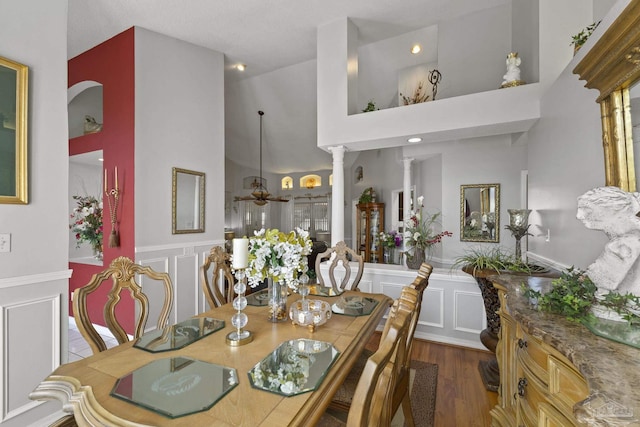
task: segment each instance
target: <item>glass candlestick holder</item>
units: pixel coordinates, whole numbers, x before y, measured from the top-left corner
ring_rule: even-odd
[[[510,225],[506,226],[505,228],[512,232],[512,236],[516,239],[515,256],[517,261],[522,261],[521,248],[521,240],[525,235],[533,235],[528,232],[529,226],[528,221],[528,217],[531,211],[528,209],[507,209],[510,216]]]
[[[253,334],[249,331],[242,329],[248,324],[248,316],[243,311],[247,305],[247,300],[245,296],[247,279],[245,269],[239,269],[234,273],[237,280],[234,286],[234,290],[237,295],[233,301],[233,307],[238,311],[232,316],[231,321],[232,325],[237,329],[229,333],[226,337],[226,343],[231,346],[240,346],[249,343],[253,340]]]

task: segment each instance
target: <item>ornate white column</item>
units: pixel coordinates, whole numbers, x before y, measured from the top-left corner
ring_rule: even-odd
[[[341,145],[328,148],[333,157],[333,174],[331,224],[331,246],[335,246],[340,241],[344,240],[344,157],[345,147]]]
[[[410,217],[411,205],[411,164],[414,158],[403,158],[404,173],[403,178],[403,231],[406,231],[408,221]],[[406,251],[406,239],[403,238],[403,251]]]

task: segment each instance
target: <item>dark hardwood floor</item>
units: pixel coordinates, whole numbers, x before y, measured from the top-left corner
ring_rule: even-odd
[[[423,340],[415,339],[413,349],[412,359],[437,364],[439,368],[436,400],[435,427],[491,427],[491,418],[489,412],[497,403],[498,396],[496,392],[487,391],[484,386],[478,370],[478,362],[492,359],[491,352],[437,343]],[[376,333],[366,347],[373,351],[377,350],[380,334]]]

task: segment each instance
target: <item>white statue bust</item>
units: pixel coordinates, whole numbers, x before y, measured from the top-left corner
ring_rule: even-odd
[[[517,51],[516,53],[512,52],[507,56],[506,63],[507,67],[507,71],[503,78],[502,86],[505,87],[507,86],[524,84],[524,82],[520,80],[520,72],[519,65],[521,64],[521,60],[518,56]]]
[[[605,246],[603,252],[586,270],[587,274],[598,288],[599,292],[606,293],[607,290],[615,290],[621,294],[629,293],[640,296],[640,263],[637,259],[640,255],[640,202],[640,193],[634,193],[626,192],[617,187],[600,187],[588,191],[578,198],[577,218],[581,220],[587,228],[601,230],[605,233],[610,240]]]

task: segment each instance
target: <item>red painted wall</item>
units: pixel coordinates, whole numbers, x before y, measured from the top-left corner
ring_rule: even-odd
[[[104,221],[104,256],[103,267],[74,263],[70,263],[70,268],[74,270],[70,282],[70,292],[88,283],[92,275],[107,267],[115,257],[125,256],[135,260],[134,209],[135,98],[135,73],[134,28],[131,28],[68,61],[68,83],[69,87],[83,81],[95,81],[103,84],[103,128],[101,132],[73,138],[69,142],[69,154],[71,155],[103,149],[104,165],[107,171],[109,188],[114,187],[114,171],[117,166],[120,195],[118,211],[118,228],[121,246],[114,248],[107,247],[111,228],[107,201],[103,193]],[[134,302],[123,295],[117,311],[119,315],[126,315],[122,322],[127,333],[134,333]],[[92,322],[104,325],[103,316],[103,309],[106,298],[106,291],[90,301],[89,310]],[[72,313],[71,305],[68,312]]]

